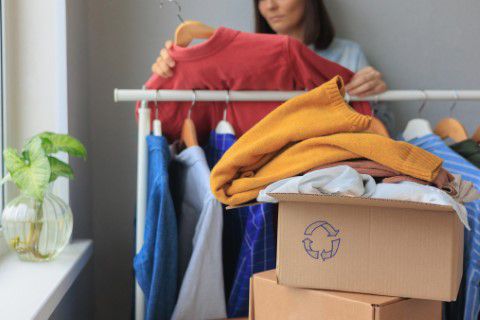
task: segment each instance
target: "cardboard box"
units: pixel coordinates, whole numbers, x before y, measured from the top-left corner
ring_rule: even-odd
[[[463,235],[464,227],[451,207],[403,201],[345,197],[338,196],[289,194],[270,194],[280,201],[279,206],[277,256],[277,276],[280,284],[295,287],[365,293],[388,296],[446,301],[456,300],[462,275],[463,255]]]
[[[250,320],[279,320],[283,319],[316,320],[441,320],[441,302],[370,295],[307,289],[301,289],[288,287],[277,284],[274,270],[253,275],[251,280],[250,297]]]

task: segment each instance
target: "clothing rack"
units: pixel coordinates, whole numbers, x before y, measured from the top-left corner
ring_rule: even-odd
[[[231,91],[221,90],[217,91],[205,90],[148,90],[114,89],[114,102],[138,101],[142,100],[147,101],[224,101],[228,95],[230,101],[284,101],[294,97],[305,93],[305,91]],[[369,101],[373,102],[388,101],[480,101],[480,90],[391,90],[378,95],[360,98],[358,97],[351,97],[347,94],[344,99],[347,101]]]
[[[208,90],[156,90],[114,89],[114,102],[155,101],[278,101],[284,101],[305,93],[305,91],[232,91],[220,90],[216,91]],[[138,111],[138,123],[137,184],[136,229],[136,253],[142,248],[143,242],[147,201],[147,179],[148,157],[146,138],[150,133],[150,112],[145,103]],[[381,94],[362,98],[345,96],[346,102],[355,101],[384,102],[391,101],[440,101],[480,101],[480,90],[392,90]],[[135,297],[135,320],[144,320],[144,294],[136,282]]]

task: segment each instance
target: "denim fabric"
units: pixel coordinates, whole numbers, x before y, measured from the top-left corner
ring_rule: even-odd
[[[134,257],[134,267],[137,280],[145,295],[145,320],[164,319],[170,319],[175,305],[177,286],[177,248],[178,244],[176,216],[169,187],[168,167],[170,160],[170,153],[167,141],[164,137],[147,136],[148,152],[148,187],[146,221],[145,225],[144,242],[141,251]]]

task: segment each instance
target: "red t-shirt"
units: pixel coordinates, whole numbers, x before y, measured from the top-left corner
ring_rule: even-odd
[[[173,78],[164,78],[153,74],[145,85],[147,89],[213,90],[311,90],[339,74],[347,84],[353,75],[351,71],[335,63],[321,57],[300,42],[288,36],[241,32],[220,26],[209,39],[202,43],[186,48],[175,46],[168,52],[176,62]],[[282,102],[230,102],[227,111],[227,119],[233,126],[238,137],[254,125]],[[223,116],[226,102],[197,102],[193,108],[191,116],[196,126],[198,139],[202,142],[206,140],[210,131],[214,129]],[[192,102],[158,102],[159,117],[162,122],[162,133],[171,141],[179,137],[184,119],[185,119]],[[354,108],[361,113],[370,114],[371,110],[369,103],[353,103]],[[150,102],[149,107],[153,109],[156,103]]]

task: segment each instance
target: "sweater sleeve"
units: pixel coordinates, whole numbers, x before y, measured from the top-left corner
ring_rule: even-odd
[[[310,90],[320,85],[338,75],[341,76],[346,84],[350,81],[354,74],[353,72],[336,63],[326,59],[320,56],[303,44],[297,40],[287,36],[287,45],[288,55],[291,63],[294,81],[295,81],[295,90],[301,90],[306,89]],[[370,104],[367,102],[352,102],[352,107],[360,113],[370,115],[372,111]]]

